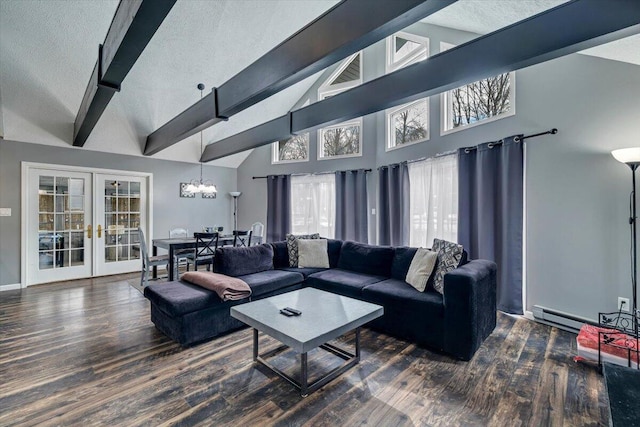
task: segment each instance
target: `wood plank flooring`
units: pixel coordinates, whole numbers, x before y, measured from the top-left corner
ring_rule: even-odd
[[[498,326],[470,362],[463,362],[365,328],[361,336],[362,362],[308,398],[301,398],[294,388],[274,374],[252,364],[251,330],[241,330],[185,350],[155,329],[149,318],[149,303],[132,285],[138,284],[138,275],[122,275],[59,283],[0,293],[0,426],[70,425],[141,426],[203,425],[210,426],[357,426],[587,426],[608,425],[608,402],[602,378],[594,367],[574,363],[575,334],[499,313]],[[309,371],[313,378],[341,361],[321,349],[309,354]],[[273,363],[294,373],[298,358],[291,350],[281,353]],[[278,346],[276,341],[261,335],[261,349]],[[340,339],[340,345],[353,345],[352,333]]]

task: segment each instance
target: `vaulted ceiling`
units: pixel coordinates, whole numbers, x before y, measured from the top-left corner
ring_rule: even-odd
[[[335,4],[338,0],[218,0],[212,1],[178,0],[122,84],[122,90],[115,95],[82,149],[141,155],[146,136],[198,100],[201,95],[195,86],[201,82],[207,86],[205,93],[224,82]],[[0,5],[0,130],[6,139],[71,147],[74,120],[98,54],[98,45],[103,42],[118,4],[118,0],[54,0],[44,1],[22,0],[1,0]],[[462,0],[424,20],[428,23],[483,34],[564,2],[560,0]],[[313,76],[203,132],[205,142],[218,140],[283,114],[303,95],[318,76]],[[640,64],[640,37],[636,36],[591,49],[584,53]],[[157,158],[197,162],[200,156],[199,135],[195,135],[153,156]],[[210,163],[230,167],[239,166],[247,152]]]

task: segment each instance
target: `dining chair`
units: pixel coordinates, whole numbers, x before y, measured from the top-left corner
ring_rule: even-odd
[[[234,230],[233,233],[233,246],[235,247],[250,246],[251,242],[252,235],[252,231],[248,231]]]
[[[140,285],[144,288],[148,285],[149,276],[153,267],[166,266],[168,271],[169,255],[149,256],[149,255],[145,237],[141,227],[138,228],[139,241],[142,263],[142,272]]]
[[[187,262],[187,271],[189,271],[191,264],[195,265],[193,269],[197,271],[199,265],[206,265],[206,270],[210,272],[214,259],[215,252],[218,246],[219,236],[217,232],[212,233],[193,233],[196,240],[195,249],[191,251],[191,253],[186,256]]]
[[[176,263],[176,267],[185,266],[187,265],[187,255],[193,253],[193,249],[181,249],[174,252],[174,262]],[[169,239],[180,238],[189,238],[188,228],[176,227],[169,230]]]
[[[254,244],[260,244],[263,242],[263,238],[264,226],[261,222],[256,222],[251,226],[252,238]]]

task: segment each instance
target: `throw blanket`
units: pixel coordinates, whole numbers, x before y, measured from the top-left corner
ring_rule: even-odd
[[[222,301],[237,300],[247,298],[251,295],[252,291],[246,282],[240,279],[216,273],[208,272],[199,272],[186,272],[181,276],[181,280],[197,285],[212,291],[216,292]]]

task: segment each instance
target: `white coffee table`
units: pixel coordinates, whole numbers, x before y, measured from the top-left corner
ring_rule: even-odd
[[[335,294],[312,288],[305,288],[299,290],[232,307],[231,316],[254,328],[253,335],[253,360],[267,367],[299,389],[303,397],[318,389],[359,362],[360,358],[359,328],[368,322],[383,315],[383,307],[378,305]],[[301,367],[300,383],[265,360],[270,355],[278,353],[282,348],[275,349],[261,355],[258,346],[258,331],[265,333],[301,354]],[[318,346],[345,360],[345,363],[331,371],[311,384],[308,383],[307,360],[307,353]],[[327,342],[355,329],[355,352],[353,353]],[[300,316],[288,317],[280,313],[280,309],[287,307],[293,308],[303,312]]]

